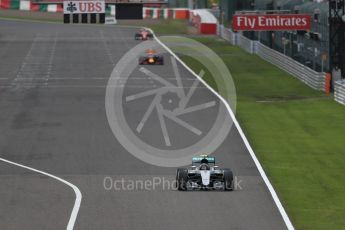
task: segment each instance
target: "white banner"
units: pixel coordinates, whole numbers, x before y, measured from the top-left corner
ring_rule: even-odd
[[[72,14],[91,13],[105,13],[105,1],[103,0],[78,0],[66,1],[66,0],[63,2],[64,14]]]
[[[117,24],[117,21],[115,17],[113,16],[108,16],[106,17],[105,18],[105,23],[106,25],[110,25]]]

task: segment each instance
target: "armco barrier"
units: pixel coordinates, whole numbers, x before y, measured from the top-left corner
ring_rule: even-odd
[[[237,45],[238,43],[238,38],[237,33],[235,33],[231,30],[227,28],[226,28],[222,25],[221,24],[218,28],[218,35],[224,39],[228,41],[233,45]]]
[[[326,73],[317,72],[306,66],[281,53],[270,48],[257,41],[250,40],[239,33],[236,33],[227,28],[220,26],[219,29],[219,35],[224,39],[231,42],[231,44],[240,46],[241,47],[248,52],[252,54],[256,54],[265,60],[280,68],[294,76],[299,79],[306,84],[314,89],[318,90],[325,91]]]
[[[258,42],[257,43],[257,53],[260,57],[273,64],[291,74],[314,89],[318,90],[325,91],[325,87],[326,73],[317,72],[285,55],[266,46]]]
[[[335,101],[336,101],[344,105],[345,105],[345,80],[338,80],[340,81],[336,81],[334,85],[334,97]]]
[[[240,34],[238,34],[238,40],[237,38],[238,46],[239,46],[243,49],[244,49],[251,54],[255,54],[257,50],[256,51],[257,41],[253,41]]]

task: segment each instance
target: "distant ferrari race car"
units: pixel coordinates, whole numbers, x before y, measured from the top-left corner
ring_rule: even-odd
[[[181,168],[177,169],[176,182],[177,187],[179,191],[192,190],[233,190],[233,172],[229,169],[222,169],[215,165],[215,158],[206,155],[202,155],[199,157],[193,157],[191,166],[187,168]]]
[[[156,54],[156,51],[154,50],[147,50],[145,56],[140,56],[139,59],[139,65],[164,65],[164,57],[161,55]]]
[[[153,39],[153,34],[147,30],[146,29],[142,29],[137,33],[135,35],[135,40],[146,40]]]

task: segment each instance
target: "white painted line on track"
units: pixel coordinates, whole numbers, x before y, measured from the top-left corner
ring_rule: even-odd
[[[109,59],[111,64],[112,64],[114,67],[116,63],[115,62],[114,57],[113,57],[111,52],[110,51],[109,47],[105,38],[103,30],[100,30],[100,33],[103,44],[104,47],[107,55]]]
[[[61,178],[45,172],[17,163],[1,158],[0,157],[0,161],[16,166],[44,175],[50,177],[63,183],[67,185],[73,189],[76,196],[75,202],[72,210],[68,224],[66,228],[68,230],[73,230],[77,216],[79,211],[82,198],[82,195],[78,187],[67,181]]]
[[[55,35],[53,44],[49,59],[48,68],[45,80],[45,85],[48,85],[49,80],[51,76],[53,65],[53,61],[55,56],[57,41],[58,37],[58,33],[56,32],[55,31]]]
[[[17,83],[19,77],[20,79],[22,75],[22,71],[24,68],[26,64],[27,66],[27,60],[31,54],[33,50],[34,46],[37,41],[38,37],[38,35],[36,34],[27,53],[22,62],[22,64],[17,73],[15,78],[14,79],[11,84],[12,86],[16,86],[16,81]]]
[[[223,102],[227,109],[242,139],[252,158],[257,168],[267,187],[280,213],[286,225],[289,230],[295,230],[291,222],[274,189],[266,174],[261,165],[247,139],[234,114],[226,100],[217,92],[211,87],[198,75],[186,64],[168,47],[164,43],[159,40],[152,29],[146,28],[148,30],[152,33],[156,41],[164,48],[174,57],[193,75],[198,79],[213,93]]]

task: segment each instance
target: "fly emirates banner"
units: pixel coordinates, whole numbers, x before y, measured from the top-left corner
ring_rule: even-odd
[[[311,30],[311,15],[293,14],[282,14],[252,15],[245,15],[237,14],[233,16],[232,27],[234,31],[269,31],[282,30],[286,31],[291,30]]]

